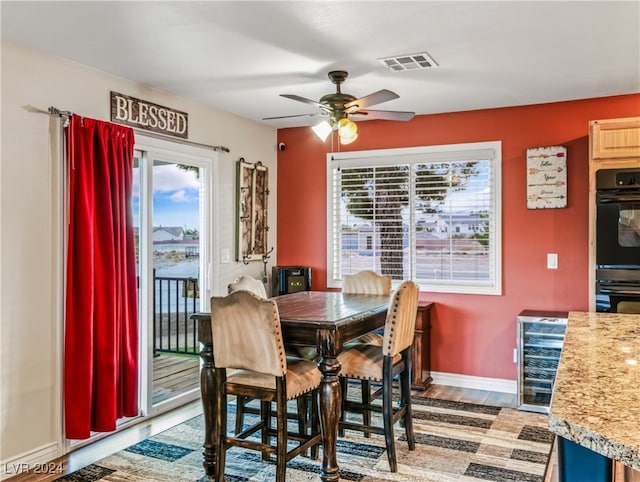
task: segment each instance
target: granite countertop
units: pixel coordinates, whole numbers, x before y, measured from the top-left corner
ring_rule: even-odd
[[[631,314],[570,312],[561,356],[555,382],[549,417],[549,426],[551,431],[562,437],[640,471],[640,314]]]

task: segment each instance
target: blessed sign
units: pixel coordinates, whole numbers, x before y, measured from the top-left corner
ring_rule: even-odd
[[[111,91],[111,121],[122,124],[172,136],[188,139],[188,115],[187,113],[121,94]]]

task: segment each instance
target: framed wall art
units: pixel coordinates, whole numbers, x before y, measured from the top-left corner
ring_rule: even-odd
[[[268,197],[269,193],[268,182],[268,168],[260,162],[252,163],[245,162],[241,157],[237,164],[237,235],[236,260],[246,263],[256,260],[262,261],[267,254],[268,218]]]
[[[563,146],[527,148],[527,209],[567,208],[567,149]]]

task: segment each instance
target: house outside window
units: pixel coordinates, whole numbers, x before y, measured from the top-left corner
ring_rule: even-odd
[[[391,276],[394,282],[412,278],[424,291],[484,294],[501,294],[501,142],[476,143],[381,150],[335,153],[327,155],[328,204],[328,287],[341,287],[342,276],[367,269]]]

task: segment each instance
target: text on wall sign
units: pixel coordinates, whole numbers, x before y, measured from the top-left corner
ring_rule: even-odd
[[[188,139],[188,114],[180,111],[125,95],[111,91],[111,121],[122,124],[172,136]]]

